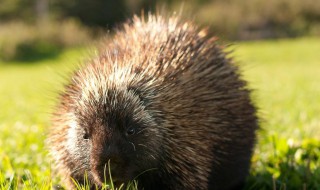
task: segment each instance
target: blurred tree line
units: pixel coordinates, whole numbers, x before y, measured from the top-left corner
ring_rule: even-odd
[[[11,57],[32,55],[32,51],[39,53],[40,50],[44,52],[56,52],[63,47],[68,47],[80,44],[96,35],[91,35],[95,28],[110,29],[116,25],[128,19],[134,14],[141,14],[141,10],[154,12],[158,10],[167,12],[170,14],[174,12],[181,12],[183,17],[191,18],[201,26],[209,26],[210,31],[220,37],[231,40],[247,40],[268,38],[295,37],[307,35],[320,35],[320,0],[314,0],[202,0],[101,0],[0,0],[0,59],[11,59]],[[19,52],[23,52],[20,56]]]
[[[75,18],[79,20],[82,24],[90,26],[95,26],[108,27],[112,26],[116,23],[123,21],[134,13],[140,10],[154,10],[156,2],[155,0],[66,0],[16,0],[0,0],[0,20],[1,22],[13,20],[22,20],[28,23],[32,23],[47,19],[50,17],[56,19]]]
[[[189,0],[191,1],[180,0],[83,0],[0,0],[0,22],[12,20],[22,20],[28,23],[38,22],[50,18],[58,19],[75,18],[84,25],[94,27],[112,28],[117,23],[122,22],[135,13],[140,14],[141,10],[151,11],[155,11],[157,6],[160,7],[165,4],[167,12],[179,11],[181,7],[189,15],[195,15],[196,21],[211,26],[212,31],[219,33],[227,38],[234,39],[247,39],[281,37],[291,37],[314,33],[319,34],[320,10],[320,1],[312,0],[270,0],[266,1],[262,0]]]

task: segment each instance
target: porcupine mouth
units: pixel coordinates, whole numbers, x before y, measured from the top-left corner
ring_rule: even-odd
[[[111,185],[112,182],[115,187],[119,187],[127,182],[125,175],[121,175],[122,172],[117,172],[120,171],[124,171],[120,169],[111,170],[111,176],[109,175],[109,171],[107,168],[105,171],[101,170],[96,170],[92,171],[92,174],[94,182],[97,186],[101,187],[106,184]]]

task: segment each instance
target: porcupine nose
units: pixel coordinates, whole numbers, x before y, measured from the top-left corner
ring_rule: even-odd
[[[111,171],[112,171],[116,170],[120,167],[122,162],[120,156],[116,155],[113,155],[109,158],[108,163],[108,168],[109,166]]]
[[[120,178],[118,177],[122,177],[118,175],[121,173],[121,166],[122,162],[120,157],[115,155],[111,155],[113,156],[106,156],[105,159],[101,159],[98,161],[92,162],[92,171],[93,171],[100,182],[104,182],[104,180],[108,180],[107,181],[111,179],[111,175],[114,181]]]
[[[105,144],[105,146],[101,146],[101,145],[95,149],[92,153],[92,157],[91,162],[93,171],[95,171],[98,175],[101,180],[105,178],[105,177],[109,178],[111,173],[112,178],[113,177],[117,177],[115,175],[120,171],[124,162],[120,155],[118,147],[112,143],[110,144]]]

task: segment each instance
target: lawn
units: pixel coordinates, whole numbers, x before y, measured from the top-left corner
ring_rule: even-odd
[[[236,42],[233,46],[235,59],[240,65],[245,79],[249,81],[250,87],[254,89],[253,98],[260,109],[259,114],[261,118],[262,129],[259,133],[259,139],[253,159],[251,174],[248,178],[247,189],[320,189],[320,118],[318,114],[320,110],[320,38],[303,38],[301,39],[279,40],[252,42]],[[24,63],[20,62],[0,63],[0,189],[49,189],[59,181],[51,170],[51,160],[45,147],[45,141],[47,129],[50,124],[50,113],[56,101],[57,91],[61,89],[65,77],[77,66],[88,53],[83,49],[72,49],[65,51],[56,57],[41,61]]]

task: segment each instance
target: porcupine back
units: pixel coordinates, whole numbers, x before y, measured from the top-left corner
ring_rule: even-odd
[[[101,158],[95,159],[94,155],[101,153],[98,145],[105,141],[106,136],[100,136],[92,137],[92,143],[89,148],[82,144],[77,134],[79,123],[92,123],[96,121],[107,123],[115,118],[129,117],[144,126],[144,133],[133,141],[134,153],[125,150],[123,155],[127,154],[136,156],[127,168],[121,167],[125,181],[130,180],[136,176],[130,176],[127,171],[138,174],[150,168],[156,168],[155,171],[146,172],[138,178],[140,187],[147,189],[224,189],[237,188],[243,181],[248,172],[250,161],[255,140],[255,133],[258,127],[255,107],[251,104],[250,93],[246,86],[246,82],[240,78],[237,67],[217,43],[215,37],[208,36],[204,30],[200,30],[190,22],[184,22],[175,17],[167,18],[149,15],[147,20],[135,17],[132,22],[124,25],[122,29],[117,31],[111,43],[103,45],[95,56],[82,68],[75,72],[70,83],[60,97],[60,103],[55,113],[52,131],[50,138],[51,149],[58,166],[58,170],[65,175],[81,181],[85,170],[94,171],[92,163],[101,163]],[[95,184],[98,180],[97,175],[90,176]],[[120,146],[125,146],[122,141],[117,141]],[[75,173],[74,168],[80,168]],[[88,161],[93,157],[95,161]]]

